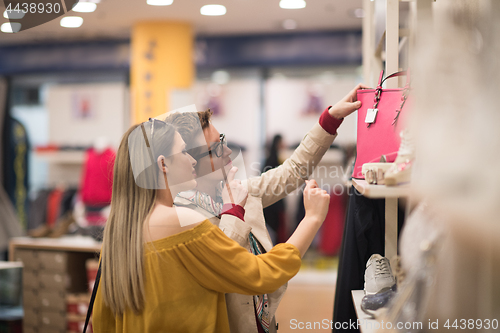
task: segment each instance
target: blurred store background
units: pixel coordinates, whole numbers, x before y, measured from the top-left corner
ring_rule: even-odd
[[[89,170],[93,168],[89,151],[115,151],[124,132],[132,124],[180,107],[195,104],[198,110],[214,110],[213,121],[219,131],[225,133],[229,144],[242,147],[248,176],[258,175],[265,166],[267,148],[275,135],[282,135],[284,149],[280,151],[280,160],[288,157],[325,108],[335,103],[362,80],[362,0],[218,0],[217,4],[224,6],[223,12],[204,15],[202,7],[210,3],[203,0],[148,1],[144,0],[82,0],[72,11],[70,1],[66,1],[65,14],[32,28],[16,32],[15,18],[6,14],[4,3],[0,4],[3,15],[0,19],[0,75],[2,82],[3,155],[2,162],[4,187],[13,204],[22,233],[42,237],[59,237],[68,233],[89,235],[98,238],[106,216],[106,203],[88,193],[89,182],[96,182]],[[331,214],[305,259],[303,270],[290,284],[288,307],[277,314],[284,320],[301,310],[290,305],[302,303],[301,298],[324,299],[323,313],[311,313],[311,319],[331,318],[336,275],[337,257],[342,237],[347,189],[346,178],[356,139],[356,114],[346,119],[338,131],[339,135],[314,176],[332,195]],[[289,235],[295,227],[302,211],[300,191],[286,197],[281,235]],[[6,260],[6,241],[0,249]]]

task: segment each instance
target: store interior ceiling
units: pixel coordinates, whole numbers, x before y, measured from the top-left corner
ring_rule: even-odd
[[[95,11],[91,13],[81,13],[69,12],[63,16],[77,15],[83,18],[83,24],[78,28],[65,28],[60,26],[60,17],[37,27],[16,33],[0,33],[0,45],[92,40],[101,39],[128,39],[134,24],[138,22],[151,21],[182,21],[191,23],[196,35],[203,36],[246,35],[325,31],[361,30],[362,20],[362,0],[306,0],[306,7],[301,9],[284,9],[279,6],[281,0],[174,0],[170,6],[152,6],[147,4],[146,0],[100,0]],[[203,5],[216,3],[224,6],[228,12],[222,16],[204,16],[200,14],[200,9]],[[0,24],[8,21],[5,17],[0,16]],[[2,0],[1,4],[3,13],[5,8]]]

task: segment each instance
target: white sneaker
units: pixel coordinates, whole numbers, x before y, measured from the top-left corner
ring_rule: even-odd
[[[365,276],[365,282],[364,286],[365,294],[369,295],[374,294],[385,291],[392,288],[395,284],[395,279],[392,273],[389,260],[386,258],[378,254],[373,254],[368,261],[366,265]]]

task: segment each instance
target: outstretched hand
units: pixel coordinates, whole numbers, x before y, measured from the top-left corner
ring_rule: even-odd
[[[245,206],[248,195],[248,190],[241,184],[241,180],[237,179],[234,179],[235,175],[238,170],[238,167],[232,167],[227,174],[227,176],[222,193],[222,198],[224,204],[230,203],[239,205],[243,207]]]
[[[343,98],[332,107],[329,110],[329,114],[333,117],[338,119],[342,119],[361,107],[361,102],[357,100],[357,90],[362,89],[369,89],[371,88],[363,84],[359,84],[352,90]]]

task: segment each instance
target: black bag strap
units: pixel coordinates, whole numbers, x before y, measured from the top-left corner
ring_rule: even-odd
[[[92,293],[88,309],[85,324],[83,329],[83,333],[86,333],[86,330],[90,319],[91,313],[92,315],[93,306],[95,299],[99,283],[101,274],[101,263],[100,261],[96,277]]]
[[[410,71],[409,67],[407,70],[394,73],[390,75],[385,78],[383,78],[383,70],[381,73],[379,78],[379,82],[378,86],[381,87],[382,85],[387,79],[395,77],[404,76],[406,75],[407,77],[406,86],[409,86],[411,81]]]

